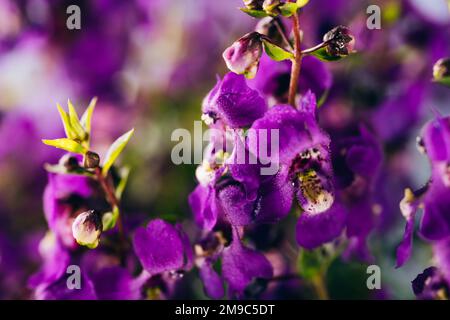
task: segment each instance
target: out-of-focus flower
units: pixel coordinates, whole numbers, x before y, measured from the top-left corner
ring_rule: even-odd
[[[414,293],[419,299],[428,300],[448,300],[450,295],[450,290],[448,282],[444,278],[437,267],[429,267],[416,277],[412,282],[412,288]]]
[[[287,61],[277,62],[271,59],[266,55],[262,55],[259,71],[255,78],[248,81],[248,85],[252,88],[258,90],[258,92],[268,100],[269,105],[273,105],[279,103],[287,103],[290,79],[291,62]],[[302,70],[300,75],[298,88],[300,93],[304,94],[310,89],[317,97],[321,97],[332,85],[332,76],[325,64],[318,59],[312,56],[305,56],[302,61]]]
[[[88,210],[99,209],[103,212],[106,207],[99,190],[92,178],[78,174],[68,172],[62,173],[49,172],[48,177],[49,181],[44,192],[44,211],[49,227],[55,234],[59,241],[70,248],[76,247],[76,243],[73,235],[72,226],[74,221],[78,215]],[[61,165],[81,165],[82,157],[67,155],[61,159]]]
[[[192,266],[193,259],[191,246],[188,238],[180,226],[175,227],[161,219],[156,219],[149,222],[146,228],[140,227],[135,234],[133,243],[135,252],[141,262],[144,269],[151,275],[156,275],[165,272],[175,273],[182,272],[189,270]]]
[[[450,118],[439,116],[425,125],[419,138],[421,150],[425,152],[431,164],[431,176],[427,185],[423,188],[415,192],[407,189],[404,198],[400,204],[401,211],[407,222],[404,237],[397,251],[397,266],[401,266],[409,259],[412,248],[412,235],[414,231],[414,221],[416,212],[419,207],[423,206],[423,215],[420,226],[419,232],[426,239],[430,241],[440,241],[450,236],[450,220],[446,210],[450,204],[448,194],[450,186],[448,163],[450,159]]]
[[[128,270],[120,266],[118,259],[103,253],[96,252],[94,258],[95,263],[92,263],[88,253],[81,257],[72,253],[50,232],[40,241],[39,250],[43,260],[43,265],[40,270],[29,279],[29,285],[34,291],[34,298],[41,300],[83,300],[104,299],[108,300],[125,299],[137,299],[141,298],[141,289],[147,278],[148,277],[141,277],[133,278]],[[79,276],[78,283],[72,281],[74,276]],[[69,283],[75,287],[68,286]]]
[[[371,258],[366,245],[366,239],[375,226],[376,217],[381,209],[379,204],[375,202],[376,184],[380,171],[383,159],[381,146],[372,133],[364,125],[360,125],[352,130],[352,134],[335,134],[331,145],[334,175],[337,192],[340,200],[348,210],[346,226],[346,234],[351,243],[345,255],[355,255],[361,260],[367,261]]]

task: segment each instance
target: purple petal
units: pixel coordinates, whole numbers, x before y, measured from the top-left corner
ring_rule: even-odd
[[[205,261],[199,269],[199,274],[204,286],[205,291],[206,295],[213,299],[221,299],[224,295],[224,289],[222,281],[220,277],[215,270],[214,270],[210,261]]]
[[[189,195],[188,201],[192,211],[194,214],[194,218],[196,222],[202,229],[211,230],[215,225],[217,221],[218,213],[218,209],[216,205],[215,192],[213,188],[209,187],[205,187],[198,185],[194,191]]]
[[[259,96],[258,92],[248,87],[244,76],[232,73],[228,73],[223,79],[218,81],[216,85],[203,101],[202,109],[203,113],[208,115],[214,119],[222,122],[232,128],[241,128],[250,126],[254,121],[262,116],[267,109],[267,106],[263,98]]]
[[[126,269],[119,267],[107,267],[100,270],[93,275],[91,277],[98,299],[105,300],[138,300],[141,296],[141,284],[134,281],[132,277]]]
[[[307,249],[313,249],[323,244],[331,241],[340,235],[345,225],[346,219],[346,211],[342,206],[335,201],[331,208],[325,212],[314,214],[309,214],[305,212],[302,213],[298,220],[296,230],[296,238],[299,245]]]
[[[265,181],[261,186],[255,208],[255,218],[258,223],[273,223],[277,222],[286,216],[289,212],[291,208],[294,195],[293,185],[288,181],[288,171],[285,167],[278,171],[278,174]]]
[[[431,121],[425,125],[423,129],[421,134],[426,152],[431,161],[446,161],[450,159],[450,127],[449,118],[438,118],[432,121]]]
[[[427,192],[424,199],[424,207],[422,219],[420,226],[420,234],[429,240],[441,240],[450,236],[450,215],[448,215],[448,209],[450,206],[450,197],[448,197],[450,188],[443,184],[443,180],[445,177],[445,173],[442,173],[441,168],[435,165],[433,169],[432,178]]]
[[[271,265],[264,255],[256,251],[243,246],[236,231],[233,231],[233,240],[229,247],[226,247],[223,252],[222,259],[222,272],[224,279],[228,282],[231,292],[241,294],[253,278],[271,278],[273,275],[273,270]]]
[[[433,251],[435,260],[440,269],[442,273],[445,277],[448,283],[450,284],[450,238],[444,240],[436,242],[433,245]]]
[[[185,268],[186,259],[185,244],[179,230],[170,224],[160,219],[150,221],[146,228],[141,227],[137,229],[134,238],[133,244],[135,252],[143,266],[151,275],[159,274],[166,271],[176,271]]]
[[[38,286],[35,291],[35,298],[39,300],[93,300],[97,299],[92,282],[85,274],[81,269],[80,276],[81,274],[80,283],[80,289],[72,288],[70,290],[67,284],[71,275],[70,273],[65,273],[56,281],[47,286]]]
[[[396,268],[398,268],[404,265],[409,259],[411,255],[413,243],[413,236],[414,228],[415,216],[413,213],[407,220],[405,228],[404,235],[402,241],[398,247],[397,250],[396,254],[397,258],[396,264]]]
[[[230,223],[235,226],[242,226],[247,225],[251,223],[253,219],[254,201],[248,200],[246,193],[242,185],[238,184],[231,184],[224,187],[217,191],[218,195],[219,202],[222,210],[225,216]]]
[[[256,120],[252,126],[253,132],[250,132],[248,137],[249,149],[253,154],[258,155],[262,162],[272,161],[272,162],[290,165],[293,159],[300,153],[316,145],[321,144],[325,146],[329,146],[329,137],[324,132],[320,130],[312,115],[308,112],[301,112],[288,105],[278,105],[269,109],[261,119]],[[274,130],[278,130],[278,150],[272,150],[271,146],[272,134],[277,134]],[[310,109],[304,107],[305,111]],[[267,152],[263,151],[267,148]]]

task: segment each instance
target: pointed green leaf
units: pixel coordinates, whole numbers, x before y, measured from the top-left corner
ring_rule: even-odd
[[[97,101],[97,97],[93,97],[89,104],[89,105],[86,110],[83,114],[81,118],[80,122],[84,129],[87,134],[90,135],[91,131],[91,123],[92,115],[96,105]]]
[[[298,8],[302,8],[303,7],[309,3],[309,0],[297,0],[296,3],[296,4]]]
[[[299,8],[298,4],[296,3],[291,2],[287,2],[285,3],[279,7],[280,10],[282,15],[285,17],[290,17],[294,14],[296,13]]]
[[[115,194],[117,199],[120,200],[127,184],[130,171],[130,169],[129,167],[125,167],[120,170],[120,180],[116,188]]]
[[[69,113],[70,123],[73,130],[79,139],[79,140],[84,141],[86,137],[86,134],[81,124],[80,123],[78,116],[74,107],[72,103],[69,98],[68,103]]]
[[[134,132],[134,129],[131,129],[131,130],[124,134],[120,137],[112,144],[108,150],[104,159],[104,161],[102,171],[103,174],[106,175],[110,168],[113,164],[124,148],[127,144]]]
[[[74,139],[76,138],[76,134],[72,128],[69,116],[64,110],[59,103],[58,105],[57,103],[57,108],[59,112],[61,119],[63,123],[65,133],[67,138]]]
[[[285,60],[292,59],[294,58],[293,54],[276,45],[265,39],[263,39],[264,48],[269,57],[276,61],[280,61]]]
[[[262,10],[256,10],[245,8],[239,8],[240,10],[249,15],[252,17],[257,18],[261,18],[269,16],[267,13]]]
[[[47,145],[51,146],[68,151],[69,152],[83,154],[87,152],[87,149],[86,149],[80,144],[75,141],[72,140],[67,138],[60,138],[62,139],[46,140],[47,139],[42,140],[43,143]]]

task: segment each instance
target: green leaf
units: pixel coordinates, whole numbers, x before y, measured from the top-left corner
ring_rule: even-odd
[[[116,188],[115,194],[117,199],[120,200],[127,184],[130,171],[130,169],[129,167],[125,167],[120,170],[120,180]]]
[[[252,17],[259,18],[261,18],[269,16],[267,13],[262,10],[256,10],[245,8],[239,8],[240,10],[249,15]]]
[[[265,51],[269,57],[276,61],[280,61],[284,60],[293,59],[294,55],[291,53],[265,39],[263,39],[263,43]]]
[[[104,161],[102,171],[103,175],[107,174],[110,168],[114,163],[115,161],[127,144],[134,132],[134,129],[131,129],[131,130],[124,134],[115,141],[109,148],[104,159]]]
[[[114,205],[112,212],[108,212],[104,213],[102,217],[103,231],[106,231],[111,229],[115,226],[120,213],[119,214],[119,209],[115,206]]]
[[[285,3],[279,7],[282,16],[283,15],[285,17],[290,17],[296,13],[299,8],[298,4],[296,3],[291,2],[287,2]]]
[[[77,142],[67,138],[60,138],[62,139],[46,140],[47,139],[42,140],[43,143],[47,145],[51,146],[68,151],[74,153],[84,154],[88,151],[82,145]]]
[[[80,123],[78,116],[74,107],[72,103],[69,98],[68,102],[69,114],[70,124],[77,137],[80,141],[85,141],[86,135],[86,133]]]
[[[81,118],[80,122],[84,129],[87,134],[90,135],[91,133],[91,123],[92,115],[96,105],[97,101],[97,97],[95,97],[90,101],[89,105],[83,114]]]
[[[296,4],[298,8],[302,8],[303,7],[309,3],[309,0],[297,0]]]
[[[329,54],[328,53],[325,47],[324,47],[310,53],[310,54],[314,56],[323,61],[327,62],[334,61],[338,61],[344,58],[345,57],[339,56],[333,56]]]
[[[76,138],[76,134],[73,129],[71,125],[70,117],[69,116],[64,110],[59,103],[58,105],[57,103],[57,108],[59,112],[61,119],[63,123],[65,133],[67,138],[74,139]]]

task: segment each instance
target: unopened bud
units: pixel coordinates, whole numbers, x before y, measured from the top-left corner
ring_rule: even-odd
[[[445,78],[450,77],[450,58],[443,58],[441,59],[440,59],[434,64],[433,69],[433,77],[435,81],[440,81],[444,79]]]
[[[72,233],[74,237],[78,244],[92,248],[97,247],[99,242],[99,238],[103,229],[101,216],[98,212],[94,210],[90,210],[82,213],[77,216],[72,225]]]
[[[281,1],[279,0],[265,0],[263,4],[263,9],[266,13],[276,15],[280,13],[279,6],[281,5]]]
[[[87,168],[96,168],[99,166],[100,162],[100,158],[98,154],[94,152],[90,151],[89,151],[85,154],[84,159],[84,167]]]
[[[262,10],[263,6],[264,0],[243,0],[245,7],[252,10]]]
[[[249,78],[253,78],[256,74],[263,48],[262,47],[261,35],[257,32],[253,32],[245,35],[239,39],[223,52],[223,57],[229,69],[238,74],[243,74]]]
[[[345,26],[339,26],[334,28],[325,34],[322,41],[327,42],[326,51],[332,56],[346,56],[353,52],[355,44],[355,39],[348,28]]]

